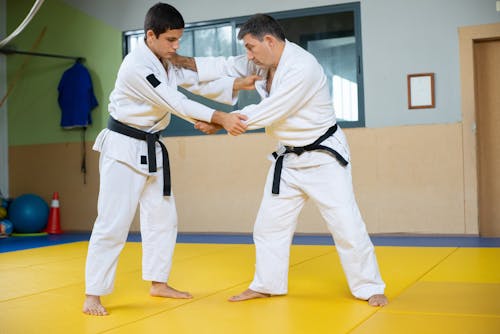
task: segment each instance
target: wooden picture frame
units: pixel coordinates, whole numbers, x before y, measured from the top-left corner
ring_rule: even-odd
[[[435,98],[434,77],[434,73],[421,73],[417,74],[411,74],[407,75],[408,97],[408,109],[414,109],[435,108]]]

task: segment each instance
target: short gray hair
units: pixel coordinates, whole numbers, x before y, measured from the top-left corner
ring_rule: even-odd
[[[282,41],[284,41],[286,37],[282,27],[280,25],[275,19],[268,15],[264,14],[255,14],[246,21],[241,27],[237,37],[240,41],[245,35],[250,34],[257,38],[257,39],[261,41],[265,35],[271,35]]]

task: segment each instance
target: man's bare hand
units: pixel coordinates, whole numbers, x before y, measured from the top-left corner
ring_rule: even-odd
[[[197,121],[194,126],[196,129],[206,134],[214,134],[223,128],[222,127],[222,126],[216,124],[204,122],[202,121]]]
[[[230,114],[226,114],[227,116],[223,126],[228,133],[234,136],[240,135],[246,132],[247,126],[246,124],[242,122],[248,119],[249,118],[245,115],[237,113],[232,113]]]
[[[246,131],[247,125],[242,122],[248,119],[248,116],[238,113],[230,113],[230,114],[223,112],[219,111],[215,111],[212,116],[211,123],[215,123],[220,125],[230,134],[234,136],[240,135]]]
[[[246,90],[254,90],[255,88],[255,81],[261,80],[261,77],[257,75],[251,75],[246,77],[236,78],[233,84],[233,91]]]

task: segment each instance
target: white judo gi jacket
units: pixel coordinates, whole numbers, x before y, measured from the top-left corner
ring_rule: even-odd
[[[138,47],[125,57],[119,70],[114,89],[111,94],[108,109],[111,116],[122,123],[149,133],[157,132],[165,129],[170,122],[172,114],[192,123],[198,120],[210,122],[214,110],[200,103],[190,100],[183,94],[176,90],[178,85],[191,92],[225,104],[234,104],[232,89],[234,79],[229,77],[214,81],[200,83],[196,72],[175,67],[169,64],[167,72],[161,62],[146,45],[144,40],[140,40]],[[119,134],[104,128],[98,136],[93,149],[114,159],[125,163],[141,172],[148,174],[148,166],[142,163],[140,157],[147,154],[146,142]],[[158,143],[156,143],[157,163],[158,168],[162,166],[161,151]],[[159,84],[155,87],[145,78],[152,74]]]
[[[256,248],[256,271],[250,289],[263,293],[276,294],[287,294],[289,251],[299,214],[306,200],[310,197],[318,207],[334,239],[350,289],[354,296],[361,299],[367,299],[373,295],[383,293],[385,285],[381,278],[373,247],[355,200],[352,183],[349,148],[344,134],[339,127],[336,132],[321,143],[339,153],[349,165],[343,166],[329,153],[318,150],[305,152],[299,155],[292,153],[285,154],[279,195],[271,194],[274,166],[269,171],[262,201],[254,227],[254,240]],[[285,146],[301,147],[314,142],[336,124],[336,120],[326,78],[323,69],[314,56],[294,43],[286,42],[268,94],[266,88],[267,71],[257,66],[245,56],[229,57],[195,58],[200,80],[211,80],[227,76],[239,77],[256,74],[265,79],[256,83],[256,88],[262,99],[260,103],[247,106],[236,112],[246,115],[249,129],[265,128],[266,133],[278,140],[278,155],[284,154]]]

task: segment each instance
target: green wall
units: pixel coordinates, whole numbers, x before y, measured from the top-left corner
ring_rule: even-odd
[[[83,63],[90,71],[96,97],[100,105],[92,111],[93,124],[88,128],[86,139],[92,141],[105,125],[108,117],[107,107],[109,94],[113,88],[117,72],[122,59],[121,32],[69,6],[60,0],[46,0],[37,14],[27,27],[9,46],[22,51],[30,51],[43,28],[47,27],[46,32],[35,52],[84,57],[87,60]],[[8,99],[8,126],[10,146],[71,142],[81,141],[81,130],[65,130],[60,127],[61,112],[57,100],[58,94],[57,87],[64,71],[73,65],[74,60],[20,55],[8,55],[7,60],[7,78],[9,87],[15,80],[14,89]],[[26,16],[34,1],[7,0],[7,33],[12,32]],[[27,64],[18,79],[15,79],[22,65],[27,59]]]

